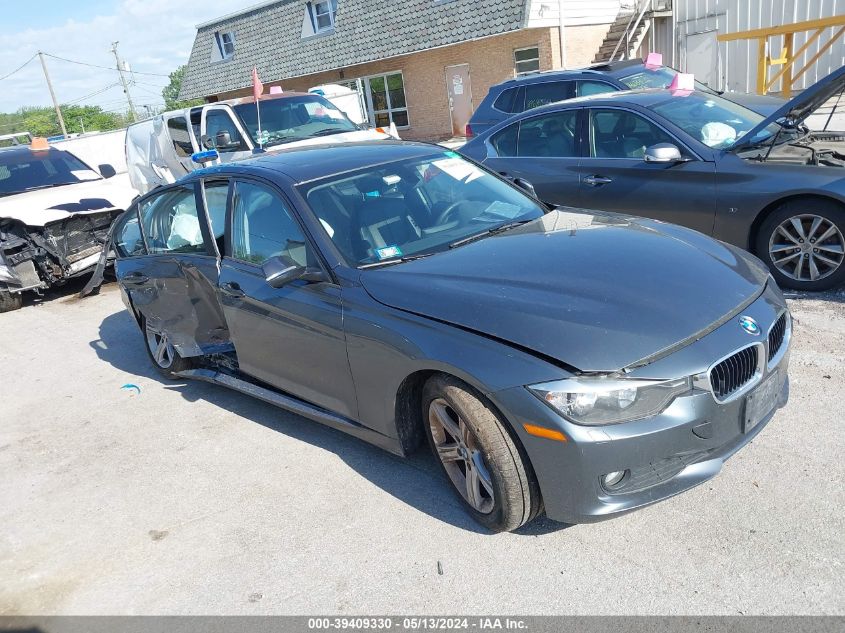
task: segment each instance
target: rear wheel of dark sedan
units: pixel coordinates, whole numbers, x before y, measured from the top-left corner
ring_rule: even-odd
[[[151,325],[147,320],[143,319],[142,326],[147,353],[157,370],[164,376],[170,378],[175,378],[177,373],[192,368],[192,361],[181,357],[171,342],[168,334],[164,331]]]
[[[435,375],[426,383],[423,393],[423,414],[429,443],[455,490],[476,520],[494,532],[514,530],[533,519],[540,510],[540,493],[533,471],[503,422],[489,403],[463,382],[447,375]]]
[[[845,209],[836,202],[812,198],[789,200],[775,209],[764,221],[757,236],[755,248],[758,255],[770,268],[774,277],[780,286],[801,290],[820,291],[829,289],[845,282]]]

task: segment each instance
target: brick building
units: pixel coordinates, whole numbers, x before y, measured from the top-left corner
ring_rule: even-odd
[[[438,139],[461,134],[474,106],[481,102],[491,85],[525,72],[586,65],[592,61],[620,10],[621,0],[273,0],[199,25],[180,97],[213,101],[251,94],[250,73],[256,66],[265,85],[281,85],[284,90],[303,91],[321,84],[344,84],[359,91],[373,125],[397,124],[403,138]]]

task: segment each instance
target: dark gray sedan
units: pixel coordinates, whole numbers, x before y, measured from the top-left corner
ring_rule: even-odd
[[[631,213],[687,226],[750,251],[765,261],[780,285],[805,290],[825,290],[845,281],[845,132],[811,131],[803,125],[809,116],[845,88],[845,66],[788,102],[767,118],[710,92],[657,90],[630,91],[571,100],[529,110],[490,129],[465,145],[460,151],[503,175],[530,181],[539,197],[546,202]]]
[[[505,180],[443,148],[419,143],[382,142],[305,148],[200,171],[140,198],[115,226],[116,271],[124,301],[138,325],[152,363],[164,376],[204,380],[247,393],[405,456],[426,440],[470,514],[492,530],[512,530],[531,520],[544,508],[550,518],[573,523],[605,519],[675,495],[716,475],[725,460],[757,435],[787,398],[791,323],[784,299],[765,267],[742,251],[681,227],[620,215],[547,208]]]

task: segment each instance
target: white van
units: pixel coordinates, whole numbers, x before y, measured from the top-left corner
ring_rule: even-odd
[[[350,120],[343,111],[319,94],[289,92],[261,96],[259,110],[253,97],[206,104],[185,110],[168,112],[130,126],[126,134],[126,158],[131,183],[142,195],[156,187],[174,182],[179,178],[201,166],[191,159],[194,153],[212,149],[217,149],[220,162],[228,162],[248,157],[261,150],[271,152],[285,147],[315,144],[389,139],[395,136],[379,128],[366,129]]]

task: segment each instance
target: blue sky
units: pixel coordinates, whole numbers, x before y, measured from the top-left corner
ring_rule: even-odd
[[[40,25],[60,24],[70,19],[85,21],[99,14],[105,14],[117,4],[114,0],[85,0],[77,2],[65,0],[33,0],[29,2],[14,1],[12,7],[4,10],[3,21],[5,27],[16,30],[28,28],[34,28]]]
[[[40,49],[55,56],[101,66],[114,67],[114,58],[110,52],[112,41],[118,41],[121,55],[134,71],[143,71],[155,75],[135,75],[131,92],[136,105],[162,105],[161,89],[168,81],[166,75],[188,60],[197,24],[253,5],[258,0],[201,0],[197,2],[181,2],[174,0],[6,0],[3,10],[3,27],[0,31],[0,77],[12,72]],[[125,96],[117,83],[119,78],[117,72],[74,64],[48,57],[47,62],[57,96],[61,103],[75,102],[102,106],[106,110],[125,110]],[[51,104],[39,62],[35,59],[14,75],[0,81],[0,112],[14,111],[23,106],[42,106]]]

